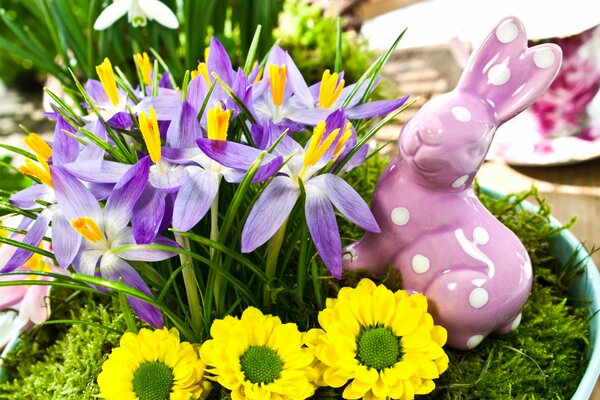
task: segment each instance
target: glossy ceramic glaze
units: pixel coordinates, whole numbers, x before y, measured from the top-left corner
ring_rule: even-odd
[[[399,153],[384,172],[378,183],[372,203],[372,210],[382,230],[381,234],[368,234],[346,249],[344,267],[351,270],[366,269],[383,274],[390,264],[401,272],[405,289],[423,293],[428,297],[435,320],[448,330],[448,345],[460,349],[473,349],[491,332],[508,333],[519,325],[522,307],[529,294],[532,281],[531,265],[527,252],[517,237],[486,210],[476,197],[472,187],[473,178],[484,160],[497,127],[526,108],[546,90],[558,72],[561,62],[561,49],[552,43],[527,48],[527,37],[522,23],[516,17],[508,17],[499,22],[472,56],[456,89],[427,102],[404,127],[399,140]]]

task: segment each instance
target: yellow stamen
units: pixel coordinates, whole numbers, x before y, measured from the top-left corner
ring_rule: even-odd
[[[269,64],[269,71],[271,90],[274,106],[280,106],[283,102],[286,81],[287,75],[287,68],[285,64],[281,67],[273,64]]]
[[[93,242],[97,242],[103,238],[103,235],[98,226],[94,220],[88,217],[83,217],[81,218],[72,220],[71,223],[75,230],[83,236],[86,240]]]
[[[140,129],[151,159],[154,163],[158,163],[161,159],[161,140],[155,110],[151,106],[150,111],[150,116],[145,112],[140,112],[138,116]]]
[[[207,86],[210,86],[210,79],[207,67],[208,66],[204,63],[200,63],[197,68],[197,69],[191,72],[191,75],[192,79],[196,78],[197,76],[201,74],[204,78],[206,82]]]
[[[204,57],[205,63],[208,62],[209,57],[210,53],[210,47],[206,47],[204,51]]]
[[[222,110],[221,103],[217,103],[216,107],[208,110],[207,124],[208,138],[215,140],[226,140],[229,123],[232,111],[230,110]]]
[[[98,65],[96,68],[97,73],[104,89],[112,104],[116,106],[119,102],[119,97],[113,69],[109,59],[105,58],[102,64]]]
[[[145,85],[152,85],[152,73],[153,67],[148,55],[146,52],[141,53],[143,54],[137,53],[134,57],[136,63],[142,75]]]
[[[41,165],[41,167],[32,162],[29,158],[25,160],[25,165],[20,166],[19,170],[25,175],[29,175],[35,177],[48,186],[52,188],[52,181],[49,167],[45,160],[38,156],[38,160]]]
[[[264,72],[264,68],[260,67],[262,68],[259,68],[256,76],[253,82],[253,84],[255,84],[259,82],[262,78],[263,72]],[[257,67],[258,63],[259,62],[255,61],[252,68],[253,70]]]
[[[48,160],[52,155],[52,148],[38,135],[34,133],[30,133],[24,140],[25,144],[40,158],[44,160]]]
[[[334,157],[336,157],[340,155],[345,148],[348,140],[349,140],[352,135],[352,125],[349,121],[344,127],[344,129],[342,135],[338,141],[336,145],[336,147],[334,151]]]
[[[304,164],[299,176],[303,178],[308,168],[316,164],[332,145],[339,132],[339,128],[333,131],[323,140],[326,129],[326,125],[324,121],[320,121],[314,129],[310,142],[304,156]]]
[[[325,70],[323,74],[319,94],[319,107],[323,109],[329,109],[336,101],[339,97],[343,88],[345,83],[344,79],[342,79],[338,82],[339,75],[336,73],[331,74],[329,70]]]

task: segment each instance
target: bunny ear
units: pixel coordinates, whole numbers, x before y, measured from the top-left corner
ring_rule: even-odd
[[[478,96],[494,109],[498,125],[510,119],[533,103],[549,86],[558,73],[562,60],[562,52],[559,46],[552,44],[545,44],[528,48],[525,29],[521,21],[515,17],[507,17],[499,22],[489,34],[482,44],[472,55],[458,85],[459,90]]]

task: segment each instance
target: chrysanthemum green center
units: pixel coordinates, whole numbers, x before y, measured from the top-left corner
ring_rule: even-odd
[[[174,378],[171,368],[161,362],[146,362],[140,365],[134,373],[133,378],[133,389],[139,400],[169,400]]]
[[[360,334],[357,340],[357,351],[356,358],[359,362],[368,367],[373,368],[379,371],[392,366],[402,358],[402,347],[399,338],[393,334],[391,330],[385,327],[372,327],[365,330]]]
[[[273,350],[264,346],[250,346],[240,358],[241,369],[247,380],[253,383],[263,383],[267,384],[273,382],[280,377],[281,372],[283,368],[283,363],[277,353]]]

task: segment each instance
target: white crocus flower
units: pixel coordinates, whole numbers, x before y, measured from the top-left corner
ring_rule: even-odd
[[[148,20],[155,20],[162,25],[171,29],[177,29],[179,25],[177,18],[173,11],[159,0],[114,0],[114,2],[105,9],[104,9],[95,22],[94,27],[95,30],[103,30],[108,28],[124,15],[127,14],[129,23],[136,27],[145,26]]]

